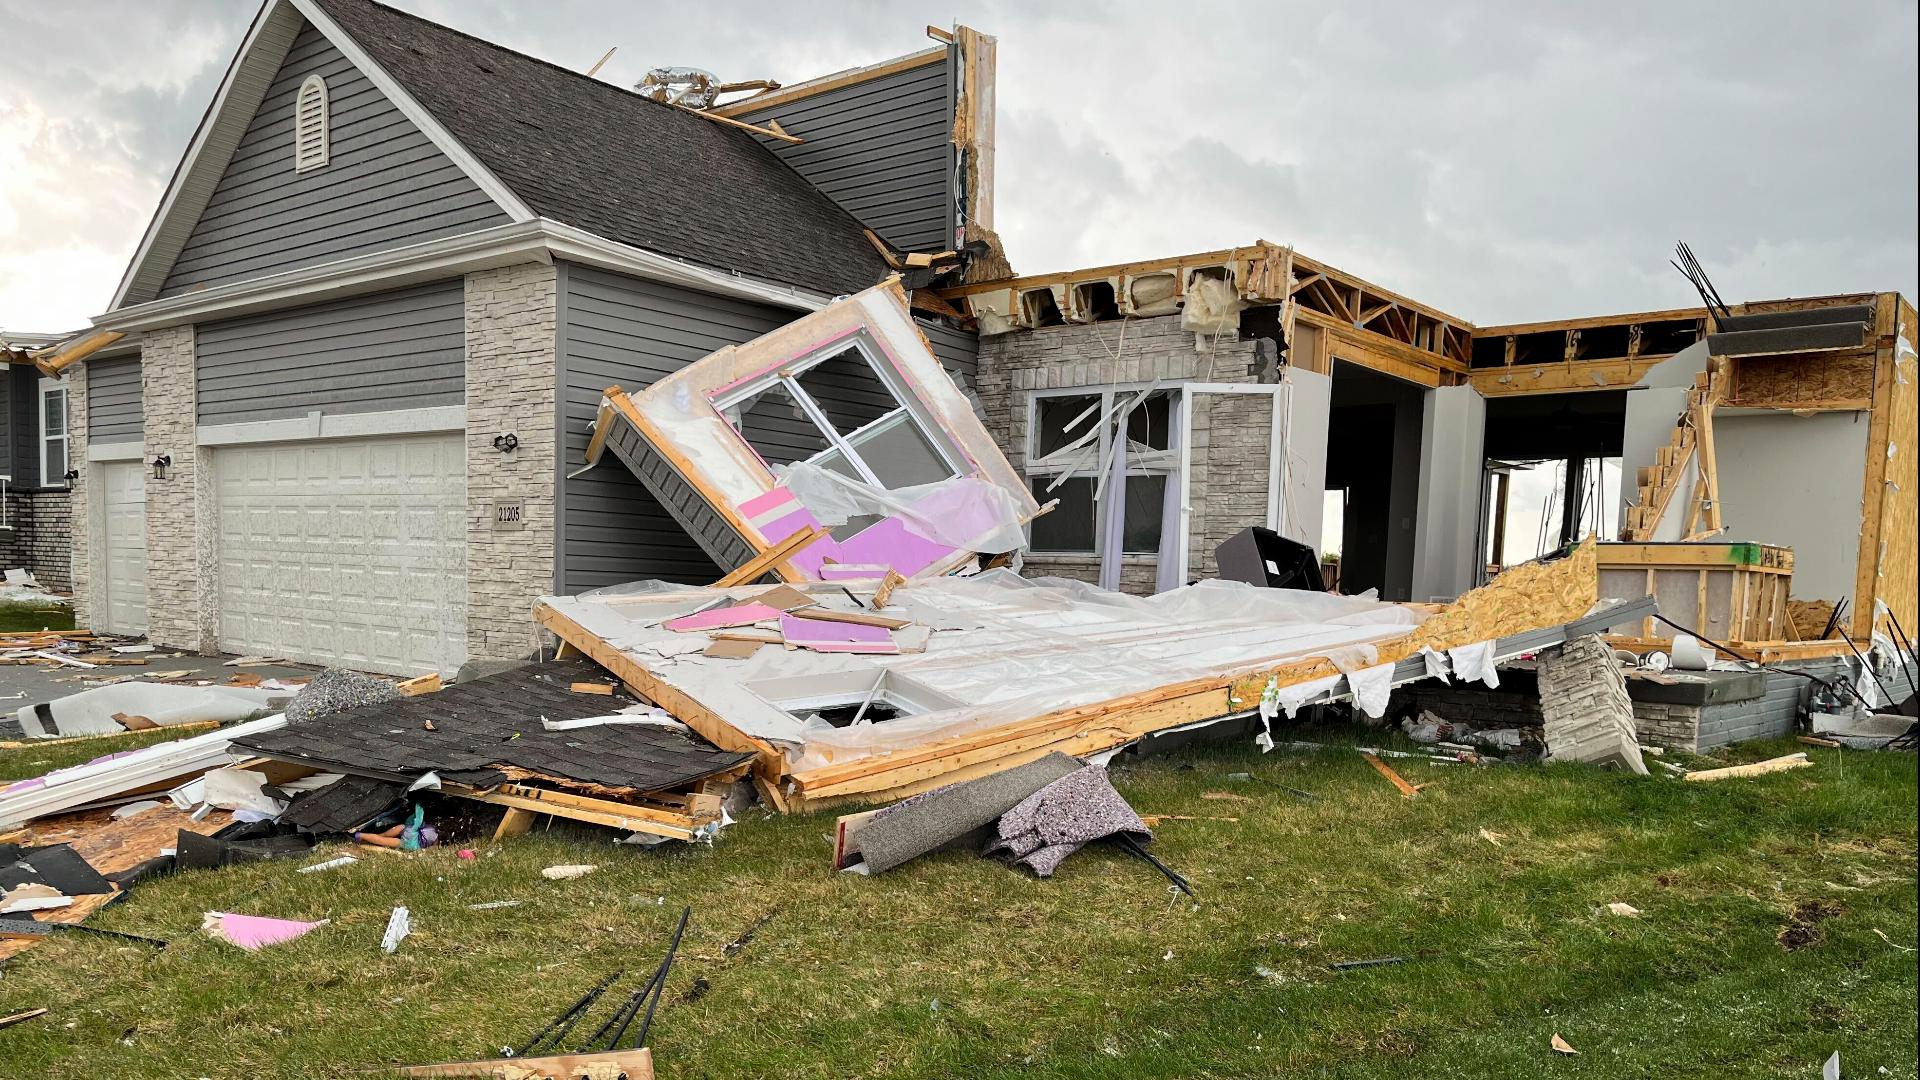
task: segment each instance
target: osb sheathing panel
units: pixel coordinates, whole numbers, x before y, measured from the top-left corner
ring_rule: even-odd
[[[1852,353],[1833,353],[1735,358],[1733,362],[1733,397],[1725,403],[1737,407],[1794,407],[1846,402],[1867,403],[1873,396],[1876,360],[1873,349]]]
[[[1851,621],[1855,637],[1867,637],[1876,626],[1875,606],[1860,599],[1869,596],[1885,604],[1910,635],[1920,623],[1920,571],[1916,567],[1916,544],[1920,542],[1920,479],[1915,475],[1919,464],[1920,362],[1916,360],[1916,323],[1913,305],[1895,294],[1882,294],[1876,326],[1880,344],[1867,451],[1867,485],[1863,495],[1863,534]]]

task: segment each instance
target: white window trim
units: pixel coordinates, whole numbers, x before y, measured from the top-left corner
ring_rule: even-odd
[[[1112,453],[1111,441],[1115,426],[1110,415],[1122,400],[1159,389],[1169,392],[1169,425],[1179,422],[1183,387],[1156,382],[1138,382],[1075,387],[1050,388],[1030,391],[1027,402],[1026,473],[1029,481],[1047,478],[1057,481],[1076,476],[1092,478],[1098,485]],[[1100,400],[1088,422],[1099,424],[1099,437],[1081,446],[1057,450],[1043,459],[1036,455],[1039,442],[1039,405],[1043,399],[1063,397],[1096,397]],[[1173,476],[1179,472],[1180,449],[1154,452],[1153,457],[1144,461],[1130,456],[1126,469],[1127,476]],[[1093,546],[1089,549],[1034,551],[1035,557],[1104,557],[1104,531],[1099,521],[1101,498],[1096,494]],[[1151,553],[1122,553],[1143,558]],[[1098,446],[1092,455],[1088,454],[1089,446]]]
[[[327,166],[330,159],[330,99],[327,84],[319,74],[307,76],[301,85],[295,99],[293,131],[296,173],[302,173]],[[309,114],[310,91],[317,96],[318,108],[317,113]]]
[[[864,433],[894,421],[904,414],[947,466],[949,480],[973,474],[939,425],[928,420],[914,395],[903,391],[902,383],[876,355],[864,332],[848,341],[838,342],[789,362],[712,397],[713,407],[722,414],[780,383],[830,445],[804,460],[812,462],[836,451],[853,467],[865,483],[879,490],[887,490],[852,443]],[[823,409],[798,381],[798,377],[816,366],[845,354],[850,349],[857,352],[896,402],[896,408],[842,436]],[[730,424],[729,429],[752,450],[744,435]]]
[[[41,486],[70,486],[64,474],[72,468],[70,433],[71,419],[68,408],[70,400],[67,384],[63,380],[44,378],[39,380],[38,411],[36,422],[38,438]],[[49,395],[60,394],[63,423],[61,434],[51,436],[45,428]],[[57,440],[62,446],[65,465],[57,475],[51,475],[48,460],[48,446]]]

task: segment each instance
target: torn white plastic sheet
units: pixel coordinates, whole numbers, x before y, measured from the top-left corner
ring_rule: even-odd
[[[1394,664],[1388,663],[1347,673],[1347,680],[1356,706],[1369,717],[1378,718],[1384,715],[1393,684]]]
[[[279,707],[292,696],[292,691],[220,686],[195,687],[146,682],[132,682],[94,688],[43,704],[21,709],[16,714],[24,733],[31,738],[49,738],[118,733],[126,729],[112,717],[116,714],[141,716],[162,727],[206,721],[230,722],[250,718]]]
[[[1448,649],[1448,655],[1455,673],[1463,683],[1478,680],[1490,688],[1498,688],[1499,682],[1493,640]]]
[[[1450,683],[1450,678],[1448,664],[1445,657],[1428,646],[1422,645],[1420,655],[1424,663],[1426,676],[1438,678],[1442,683]]]
[[[382,953],[393,954],[400,944],[411,933],[410,912],[406,906],[396,906],[392,911],[381,942]]]
[[[543,716],[540,721],[545,731],[564,731],[612,725],[642,725],[659,727],[685,734],[691,730],[664,711],[650,706],[639,705],[615,713],[555,721]]]
[[[985,480],[970,476],[889,490],[876,488],[804,460],[773,469],[780,481],[822,525],[831,528],[858,517],[899,518],[907,530],[923,538],[958,549],[998,552],[1018,550],[1025,546],[1024,519],[1028,510],[1011,492]]]

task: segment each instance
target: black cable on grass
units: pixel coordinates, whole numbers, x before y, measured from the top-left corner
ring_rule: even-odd
[[[1656,612],[1653,618],[1702,642],[1745,662],[1752,663],[1764,670],[1805,678],[1830,690],[1842,688],[1865,707],[1872,708],[1853,686],[1843,681],[1835,683],[1814,674],[1778,667],[1744,655]]]
[[[1143,847],[1133,835],[1126,833],[1118,833],[1113,837],[1122,850],[1147,862],[1169,879],[1176,888],[1190,897],[1197,898],[1188,881]]]
[[[623,970],[609,974],[575,1001],[568,1009],[551,1021],[525,1044],[509,1056],[524,1057],[537,1047],[550,1043],[557,1044],[578,1020],[605,991],[611,985],[624,974]]]
[[[645,1017],[632,1045],[636,1049],[644,1047],[658,1003],[664,995],[664,985],[689,921],[691,906],[684,908],[672,941],[654,977],[654,992],[648,1004]],[[624,1031],[624,1027],[615,1037],[616,1043]]]

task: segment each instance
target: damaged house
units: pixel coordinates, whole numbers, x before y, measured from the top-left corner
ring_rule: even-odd
[[[259,11],[98,328],[125,334],[138,354],[74,364],[64,371],[72,481],[72,585],[81,624],[195,650],[258,653],[379,672],[455,671],[466,659],[526,656],[534,646],[527,620],[534,597],[644,578],[708,582],[724,573],[628,472],[608,467],[576,476],[605,389],[637,390],[710,351],[752,339],[905,268],[913,276],[988,225],[991,123],[975,124],[972,100],[991,102],[992,40],[966,31],[896,62],[750,98],[751,109],[696,112],[535,60],[366,0],[272,0]],[[927,324],[946,371],[972,378],[973,336]]]
[[[1912,304],[1888,292],[1699,308],[1485,328],[1276,243],[1019,277],[992,232],[994,40],[961,27],[900,58],[725,102],[705,73],[661,68],[633,93],[364,0],[270,0],[259,13],[98,330],[138,345],[66,365],[75,598],[83,622],[167,644],[409,675],[531,655],[558,638],[728,752],[749,753],[768,799],[797,806],[892,791],[1061,750],[1095,753],[1168,728],[1330,697],[1379,700],[1442,653],[1482,669],[1584,631],[1642,653],[1676,649],[1673,623],[1757,656],[1849,664],[1854,643],[1915,616]],[[1277,584],[1283,559],[1376,607],[1294,610],[1217,626],[1165,595],[1217,576]],[[1798,700],[1761,681],[1701,691],[1648,729],[1690,746],[1783,728]],[[1019,597],[954,587],[953,574],[1003,583],[1015,571],[1108,589]],[[1035,685],[1012,680],[1046,620],[1066,622]],[[645,581],[722,587],[715,597],[617,589]],[[745,662],[769,682],[743,699],[732,664]],[[882,733],[838,734],[879,705]],[[1282,548],[1243,546],[1248,527],[1269,530]],[[1178,658],[1147,648],[1156,636],[1192,647]],[[1588,625],[1598,597],[1629,605]],[[951,672],[1000,672],[989,686]]]

